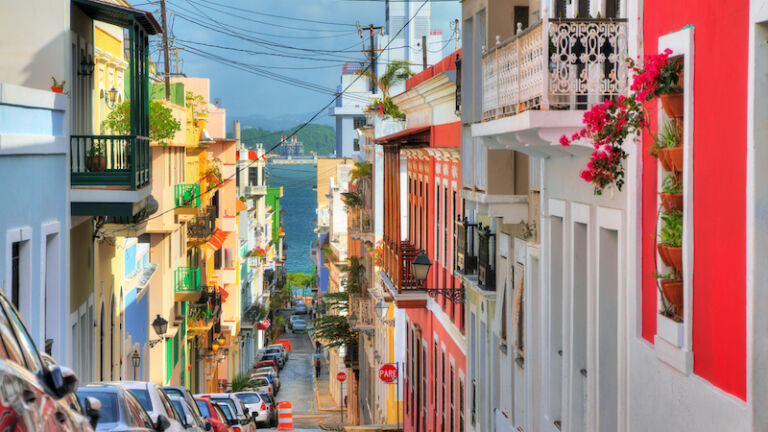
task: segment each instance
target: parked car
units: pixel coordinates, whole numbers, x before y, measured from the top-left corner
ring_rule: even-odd
[[[183,397],[177,396],[169,396],[169,398],[178,415],[180,416],[182,424],[188,432],[203,432],[212,428],[209,423],[205,422],[196,412]]]
[[[294,322],[298,320],[299,321],[303,321],[303,317],[301,317],[297,315],[291,315],[288,322],[288,328],[292,330],[294,325]]]
[[[81,404],[87,405],[87,399],[97,399],[100,404],[100,418],[96,428],[96,432],[107,431],[161,431],[171,424],[166,417],[161,417],[155,425],[140,403],[131,392],[120,386],[112,384],[91,384],[78,389],[76,395]]]
[[[166,429],[173,432],[184,432],[185,429],[170,402],[167,395],[163,391],[161,387],[153,383],[148,382],[130,381],[120,381],[109,383],[124,387],[132,393],[140,403],[155,424],[157,424],[159,417],[163,416],[169,420],[170,426]]]
[[[266,348],[260,353],[262,357],[268,355],[272,356],[276,356],[280,358],[284,365],[287,361],[287,355],[285,350],[280,348],[281,344],[280,346],[271,346]]]
[[[244,431],[251,431],[256,429],[254,425],[248,409],[244,404],[236,395],[229,393],[216,393],[214,394],[205,394],[197,395],[195,397],[208,398],[213,402],[226,404],[232,411],[236,419],[240,422],[241,428]]]
[[[285,360],[287,362],[289,358],[289,352],[285,345],[281,344],[272,344],[267,347],[267,349],[276,349],[280,350],[281,354]]]
[[[99,412],[101,407],[101,402],[94,398],[87,398],[82,401],[80,401],[75,393],[70,393],[61,399],[77,414],[74,418],[76,423],[75,430],[84,431],[88,431],[95,429],[100,416]],[[39,352],[45,369],[49,369],[53,366],[58,366],[58,364],[51,356],[44,352]]]
[[[266,403],[262,399],[257,392],[239,392],[234,394],[246,405],[250,411],[252,416],[255,420],[257,427],[263,426],[264,427],[269,427],[269,410]]]
[[[265,393],[259,393],[259,395],[267,406],[269,413],[269,426],[273,427],[277,426],[278,422],[278,416],[277,403],[273,396],[273,395]]]
[[[184,398],[186,401],[199,417],[202,417],[202,414],[196,405],[195,400],[191,392],[187,388],[180,386],[164,386],[163,389],[167,395],[172,396],[178,396]]]
[[[240,422],[237,418],[232,409],[226,402],[221,402],[212,404],[217,408],[220,413],[227,421],[231,428],[235,432],[241,432],[241,426]]]
[[[92,425],[98,414],[98,400],[85,401],[86,408],[80,407],[77,398],[67,397],[74,394],[77,384],[77,377],[69,368],[52,363],[45,362],[19,315],[4,293],[0,291],[0,367],[0,379],[2,379],[2,403],[0,407],[0,430],[6,430],[85,431],[92,431]],[[88,412],[89,418],[84,418],[81,412]]]
[[[272,367],[276,374],[279,374],[279,368],[277,364],[274,361],[270,360],[261,360],[255,364],[254,369],[258,370],[259,369],[263,367]]]
[[[293,321],[292,333],[307,331],[307,325],[305,321],[303,320],[298,319]]]
[[[284,360],[281,355],[280,353],[275,353],[271,354],[266,354],[261,357],[260,361],[271,360],[275,362],[277,366],[281,369],[285,366]]]
[[[216,408],[215,404],[210,401],[212,400],[205,398],[196,398],[195,402],[198,409],[202,414],[203,418],[204,418],[211,423],[213,432],[230,432],[231,430],[227,419]]]
[[[306,314],[307,312],[307,307],[302,301],[301,303],[297,303],[295,309],[294,308],[295,313],[300,314]]]
[[[278,377],[274,372],[272,368],[262,368],[251,374],[251,377],[255,378],[256,377],[263,377],[267,378],[272,385],[274,391],[274,395],[279,394],[280,386],[280,381]]]

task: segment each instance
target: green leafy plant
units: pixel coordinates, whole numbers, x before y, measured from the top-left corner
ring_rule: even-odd
[[[680,139],[678,131],[673,121],[667,121],[662,127],[661,131],[654,139],[654,145],[650,152],[651,155],[658,158],[657,150],[662,149],[680,147]]]
[[[324,258],[329,261],[336,261],[336,255],[329,244],[325,243],[327,244],[322,245],[321,249],[324,255]]]
[[[149,105],[149,138],[161,145],[168,146],[169,140],[174,137],[175,133],[181,130],[181,123],[173,117],[172,110],[158,101],[151,101]],[[127,101],[120,104],[113,110],[108,115],[102,126],[115,134],[122,135],[127,135],[131,133],[130,106],[130,102]]]
[[[349,294],[345,292],[325,293],[322,300],[325,305],[326,314],[317,318],[313,321],[315,326],[308,331],[317,339],[322,340],[325,346],[332,348],[347,345],[351,345],[357,343],[357,333],[350,328],[346,315],[349,309]]]
[[[207,189],[212,190],[220,186],[223,181],[221,170],[221,158],[213,158],[209,163],[209,167],[204,173],[202,177],[204,179],[207,181]]]
[[[360,194],[353,192],[346,192],[342,194],[342,199],[344,203],[347,208],[359,208],[364,206],[364,202]]]
[[[683,213],[678,210],[671,210],[664,213],[661,217],[663,224],[659,233],[661,243],[670,247],[682,247],[683,217]]]
[[[413,75],[410,69],[410,63],[405,60],[394,60],[388,64],[383,73],[377,77],[375,73],[371,68],[367,68],[360,72],[361,75],[368,77],[369,80],[376,83],[377,87],[381,91],[385,98],[389,98],[391,87],[407,79]]]
[[[187,105],[192,107],[193,114],[196,116],[203,114],[207,114],[207,103],[203,97],[190,91],[186,91],[185,96]]]
[[[355,162],[354,167],[350,173],[350,178],[352,182],[356,182],[359,180],[367,178],[371,176],[372,168],[372,164],[365,162]]]
[[[208,317],[207,309],[200,307],[192,307],[189,311],[187,316],[189,320],[194,322],[203,321]]]
[[[254,387],[253,379],[251,377],[249,373],[243,373],[234,375],[230,383],[232,393],[240,392]]]
[[[673,174],[667,174],[664,178],[662,182],[662,188],[661,193],[668,194],[679,194],[683,192],[682,184],[678,182],[675,178]]]
[[[385,96],[381,99],[375,99],[367,108],[368,111],[377,112],[382,115],[391,117],[395,119],[405,119],[405,115],[399,108],[392,100],[389,96]]]
[[[359,257],[353,256],[348,258],[348,264],[341,269],[346,273],[346,291],[351,295],[358,295],[362,293],[363,288],[366,283],[366,273],[365,266],[360,261]]]

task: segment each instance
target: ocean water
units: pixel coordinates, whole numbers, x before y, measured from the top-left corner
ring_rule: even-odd
[[[316,168],[312,165],[267,165],[267,186],[283,186],[283,197],[280,204],[282,210],[282,223],[285,234],[285,242],[287,259],[285,265],[287,272],[298,272],[311,273],[313,266],[309,256],[309,250],[310,242],[316,238],[314,221],[317,202],[316,191],[312,190],[316,180]]]

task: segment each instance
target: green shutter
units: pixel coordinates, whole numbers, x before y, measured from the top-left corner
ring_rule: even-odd
[[[173,343],[171,339],[166,339],[166,383],[170,382],[173,367],[172,367]]]
[[[173,364],[174,368],[178,363],[179,357],[179,333],[177,332],[175,336],[173,338]]]
[[[181,367],[180,384],[181,386],[185,386],[185,380],[186,368],[187,368],[185,351],[186,350],[182,349],[181,356],[182,363]]]

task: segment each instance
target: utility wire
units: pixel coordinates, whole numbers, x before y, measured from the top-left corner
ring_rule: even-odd
[[[252,10],[237,7],[225,4],[218,3],[213,1],[207,0],[207,3],[231,9],[249,13],[256,15],[267,16],[286,19],[293,21],[300,21],[331,25],[342,26],[346,26],[357,27],[357,24],[331,22],[294,17],[291,17],[261,12],[257,12]]]
[[[326,104],[305,122],[292,131],[289,136],[295,135],[314,120],[330,106],[335,103],[336,97]],[[397,32],[392,39],[396,38],[410,23],[413,19],[427,3],[434,0],[425,0],[413,15]],[[235,178],[240,172],[245,170],[258,161],[254,160],[244,166],[235,169],[235,173],[222,180],[222,182]],[[142,222],[146,222],[161,217],[176,210],[176,206],[146,219]],[[283,139],[268,150],[263,154],[269,154],[286,142],[286,139]],[[340,93],[340,95],[344,93],[364,75],[359,73],[354,80],[345,88]],[[215,186],[200,193],[197,198],[219,189]],[[115,233],[132,230],[132,227],[126,227],[125,230],[119,230]],[[376,56],[375,60],[381,55],[381,51]],[[370,70],[371,63],[365,68]],[[386,50],[391,40],[383,49]]]

